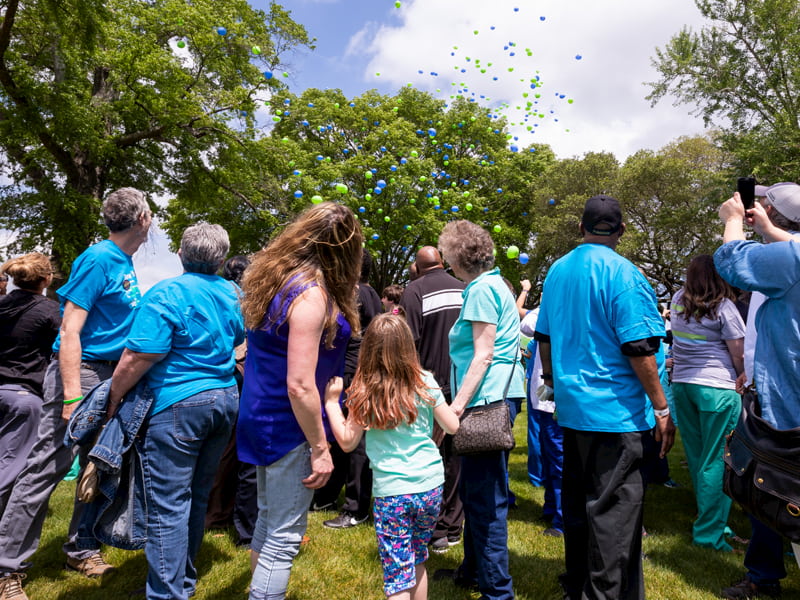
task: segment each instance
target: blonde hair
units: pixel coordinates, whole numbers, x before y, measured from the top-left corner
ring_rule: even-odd
[[[349,414],[359,426],[377,429],[392,429],[403,423],[413,424],[418,414],[416,396],[433,406],[435,401],[424,382],[411,331],[405,319],[399,315],[383,314],[375,317],[365,331],[360,350],[358,365],[351,385],[347,391],[347,403]]]
[[[246,326],[251,330],[266,325],[279,325],[280,313],[269,314],[268,309],[275,296],[283,290],[288,297],[294,290],[306,287],[310,283],[315,283],[327,293],[330,302],[325,321],[325,344],[331,348],[337,331],[337,317],[340,311],[349,323],[355,336],[361,329],[356,303],[355,288],[360,274],[363,238],[360,226],[351,210],[343,206],[327,202],[313,206],[300,215],[263,249],[254,256],[252,263],[245,271],[242,282],[243,295],[242,308]]]
[[[7,274],[13,278],[14,285],[22,289],[29,291],[38,291],[41,286],[53,273],[53,268],[49,258],[45,255],[37,252],[34,252],[9,260],[0,267],[0,272]]]

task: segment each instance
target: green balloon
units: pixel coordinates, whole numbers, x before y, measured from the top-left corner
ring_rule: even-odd
[[[506,254],[507,258],[511,259],[515,259],[519,256],[520,252],[519,248],[515,245],[512,245],[507,248]]]
[[[391,220],[389,216],[385,216],[384,219],[384,221],[388,223],[388,222],[392,221]]]
[[[412,150],[410,154],[411,154],[412,157],[418,157],[418,152],[416,150]]]
[[[427,177],[425,176],[420,176],[419,179],[420,182],[425,182],[427,179]]]
[[[365,200],[368,201],[370,201],[372,199],[372,195],[370,194],[366,194],[365,196]]]
[[[313,197],[312,195],[311,202],[314,204],[318,204],[323,202],[325,200],[319,195],[314,195]]]
[[[374,176],[373,175],[371,171],[366,171],[364,174],[364,175],[366,179],[370,179]]]
[[[337,183],[335,187],[336,187],[337,192],[341,193],[339,194],[344,194],[348,192],[348,188],[345,184],[339,183]]]
[[[468,211],[472,211],[473,207],[474,206],[470,203],[468,203],[465,205],[465,209]]]
[[[497,224],[499,225],[494,225],[493,229],[494,231],[494,232],[498,233],[502,231],[502,229],[501,225]]]
[[[412,204],[416,204],[416,200],[415,198],[411,198],[410,200],[409,198],[409,203]]]

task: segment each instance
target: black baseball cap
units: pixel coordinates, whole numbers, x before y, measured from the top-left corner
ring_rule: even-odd
[[[615,198],[605,195],[597,195],[588,199],[586,203],[581,221],[586,232],[596,235],[603,236],[609,236],[617,232],[620,228],[622,224],[622,218],[621,209],[619,203]]]

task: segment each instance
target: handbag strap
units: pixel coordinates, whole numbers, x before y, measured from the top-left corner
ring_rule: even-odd
[[[516,352],[514,360],[511,364],[510,374],[504,388],[503,401],[507,400],[508,391],[511,382],[513,378],[520,354],[519,343],[516,346]],[[457,385],[457,370],[455,364],[451,362],[452,378],[451,378],[454,392],[452,397],[455,398],[458,390]]]

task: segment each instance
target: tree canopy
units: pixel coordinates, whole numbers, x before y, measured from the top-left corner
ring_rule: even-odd
[[[654,104],[672,93],[679,103],[694,105],[696,113],[725,132],[723,141],[737,156],[736,166],[740,175],[754,174],[761,180],[773,183],[785,180],[793,181],[800,177],[800,51],[800,5],[794,0],[695,0],[699,10],[711,22],[698,33],[686,28],[676,34],[664,48],[657,49],[653,64],[661,78],[650,84],[652,91],[648,97]]]
[[[266,13],[253,9],[246,0],[198,0],[188,3],[183,0],[36,0],[29,2],[3,0],[0,42],[0,173],[7,181],[0,197],[0,226],[18,233],[10,251],[47,248],[65,275],[74,257],[103,233],[99,223],[100,198],[114,188],[130,185],[151,193],[184,191],[182,174],[205,168],[206,155],[253,136],[255,109],[264,96],[280,86],[277,78],[269,78],[261,71],[278,69],[282,54],[298,45],[312,45],[306,32],[276,3]]]

